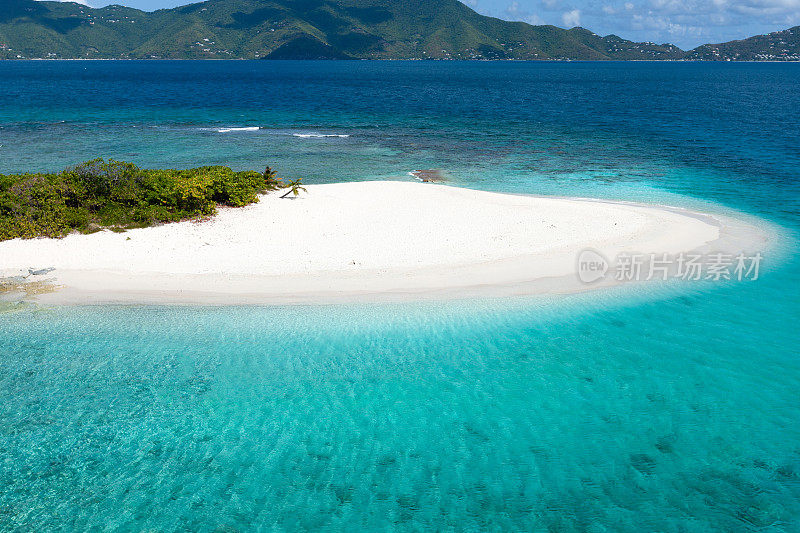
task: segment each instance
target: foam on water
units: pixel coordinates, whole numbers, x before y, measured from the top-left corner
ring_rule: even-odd
[[[224,127],[216,128],[213,130],[219,133],[244,132],[248,132],[259,131],[260,127],[254,126],[256,127]]]
[[[181,125],[156,125],[155,128],[160,130],[213,132],[218,133],[244,133],[261,132],[270,135],[281,135],[307,139],[324,138],[348,138],[351,134],[331,133],[305,132],[297,132],[280,128],[271,128],[263,126],[226,126],[204,127]],[[136,123],[131,125],[131,127],[137,127]]]
[[[346,134],[331,134],[309,133],[293,133],[292,136],[302,138],[346,138],[350,136]]]

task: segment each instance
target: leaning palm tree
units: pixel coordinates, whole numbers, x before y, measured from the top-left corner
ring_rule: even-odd
[[[285,198],[291,194],[293,194],[295,198],[299,195],[300,191],[307,192],[307,190],[301,185],[302,179],[296,179],[298,180],[293,180],[284,186],[289,189],[289,190],[279,198]]]

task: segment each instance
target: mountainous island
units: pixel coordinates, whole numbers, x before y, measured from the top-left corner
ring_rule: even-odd
[[[79,59],[472,59],[567,60],[769,60],[800,61],[800,27],[729,43],[703,45],[687,52],[671,44],[638,43],[612,35],[602,37],[584,28],[564,29],[548,25],[536,26],[521,22],[511,22],[479,14],[457,0],[405,0],[393,3],[387,0],[213,0],[151,12],[115,5],[95,9],[77,3],[27,0],[0,0],[0,59]]]

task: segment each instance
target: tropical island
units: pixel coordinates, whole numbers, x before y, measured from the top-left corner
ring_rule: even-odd
[[[590,285],[576,277],[576,258],[587,248],[608,258],[630,250],[668,254],[714,252],[736,253],[763,249],[769,235],[762,229],[732,218],[661,206],[576,198],[555,198],[494,193],[414,180],[353,182],[302,186],[299,180],[284,185],[272,170],[235,172],[226,167],[215,166],[181,170],[144,170],[132,164],[97,159],[54,174],[26,174],[0,177],[0,278],[13,281],[5,289],[34,287],[33,295],[39,302],[65,304],[135,302],[242,304],[498,296],[573,292],[617,284],[613,276]]]
[[[550,25],[533,25],[522,22],[512,22],[479,14],[458,0],[412,0],[404,2],[335,0],[213,0],[149,12],[119,5],[94,8],[71,2],[23,0],[0,0],[0,59],[404,59],[633,60],[800,61],[800,27],[722,44],[706,44],[687,51],[669,43],[635,42],[613,35],[600,36],[582,27],[565,29]]]

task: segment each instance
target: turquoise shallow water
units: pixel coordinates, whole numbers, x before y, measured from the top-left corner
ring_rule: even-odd
[[[712,529],[792,530],[800,526],[800,431],[796,391],[800,362],[784,348],[796,340],[792,329],[799,316],[772,316],[770,303],[732,313],[742,287],[714,288],[715,306],[705,291],[628,295],[625,299],[585,297],[546,302],[474,302],[468,306],[426,304],[316,308],[93,308],[22,311],[5,315],[2,345],[2,514],[5,524],[83,530],[93,527],[167,530],[329,529],[505,529],[702,531]],[[718,318],[718,302],[730,303],[723,325]],[[765,314],[771,316],[771,330],[757,325]]]
[[[249,169],[271,162],[282,174],[311,182],[398,178],[417,168],[442,168],[454,184],[494,190],[654,201],[723,211],[733,207],[782,226],[780,250],[766,254],[764,275],[756,282],[659,285],[559,298],[412,304],[242,308],[160,307],[7,308],[0,316],[0,530],[320,530],[800,531],[800,381],[797,231],[800,226],[796,140],[800,131],[800,65],[426,63],[108,63],[0,63],[0,172],[58,168],[102,154],[158,166],[222,163]],[[257,131],[220,133],[219,128],[259,126]],[[346,137],[297,137],[309,133],[350,135]]]

